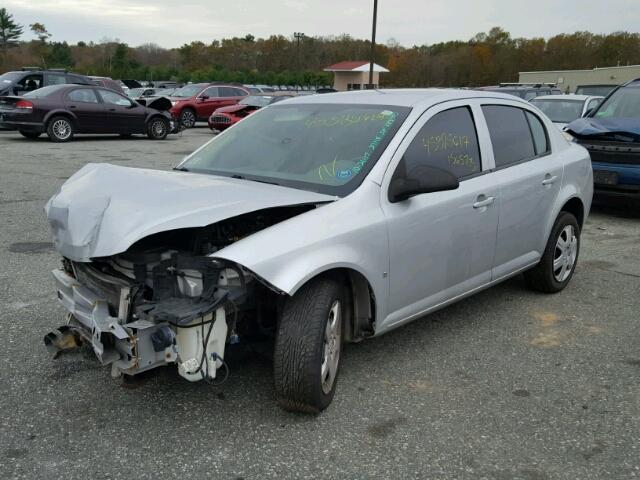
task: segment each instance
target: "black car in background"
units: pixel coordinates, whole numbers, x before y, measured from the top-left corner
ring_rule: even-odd
[[[7,95],[19,96],[46,86],[65,84],[72,84],[91,85],[92,81],[86,76],[68,72],[63,69],[52,69],[48,70],[32,67],[26,67],[19,71],[11,71],[0,75],[0,96]]]
[[[528,101],[539,96],[548,95],[559,95],[563,93],[558,87],[552,84],[533,84],[511,83],[504,83],[494,86],[478,87],[476,90],[488,91],[513,95]]]
[[[54,85],[39,89],[21,96],[0,96],[0,127],[18,130],[25,138],[35,139],[45,132],[53,142],[65,142],[71,140],[76,133],[109,134],[119,134],[126,137],[135,134],[145,134],[152,139],[162,139],[175,130],[175,124],[167,110],[172,106],[167,98],[157,99],[156,108],[143,105],[115,91],[95,86],[69,85]]]

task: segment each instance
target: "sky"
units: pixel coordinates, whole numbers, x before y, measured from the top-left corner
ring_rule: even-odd
[[[151,42],[164,47],[175,47],[197,40],[208,43],[215,39],[249,34],[263,38],[275,33],[290,36],[295,32],[302,32],[309,36],[323,36],[347,33],[356,38],[370,38],[373,0],[138,0],[2,0],[2,4],[28,32],[28,25],[35,22],[44,23],[52,36],[51,41],[84,42],[116,38],[133,46]],[[494,26],[501,26],[515,37],[548,37],[558,34],[586,30],[596,33],[609,33],[621,30],[640,31],[640,2],[636,0],[527,0],[379,0],[377,41],[381,44],[393,39],[405,46],[420,45],[452,40],[468,40],[479,32],[485,32]],[[32,38],[29,32],[24,38]]]

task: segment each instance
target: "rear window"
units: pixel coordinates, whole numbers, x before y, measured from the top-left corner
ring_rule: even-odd
[[[51,86],[44,87],[27,93],[23,95],[26,98],[43,98],[48,96],[52,94],[61,89],[66,87],[66,85],[49,85]]]

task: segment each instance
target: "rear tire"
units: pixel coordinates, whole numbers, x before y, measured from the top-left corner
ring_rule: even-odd
[[[190,108],[186,108],[181,111],[180,117],[180,121],[182,125],[186,128],[192,128],[196,125],[197,118],[196,114],[194,110]]]
[[[524,273],[525,279],[531,289],[545,293],[557,293],[565,288],[573,276],[578,258],[580,246],[580,227],[574,215],[563,211],[559,215],[552,229],[543,255],[538,265]]]
[[[169,122],[167,119],[159,117],[154,117],[148,122],[147,127],[147,134],[148,138],[156,140],[164,140],[167,136],[169,132],[170,126]]]
[[[23,131],[22,130],[18,132],[24,137],[28,139],[37,139],[39,136],[40,138],[41,133],[37,132]]]
[[[317,413],[328,407],[334,397],[337,381],[345,320],[349,318],[345,292],[346,284],[337,278],[326,276],[311,281],[287,301],[280,317],[274,352],[274,376],[276,397],[279,405],[285,410],[294,412]]]
[[[47,123],[47,134],[51,141],[60,143],[69,141],[73,138],[74,132],[72,121],[68,117],[60,116],[55,116]]]

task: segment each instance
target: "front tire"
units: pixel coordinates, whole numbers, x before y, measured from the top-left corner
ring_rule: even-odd
[[[182,125],[186,128],[192,128],[195,126],[197,119],[195,111],[190,108],[185,108],[180,115],[180,121]]]
[[[159,117],[155,117],[150,120],[147,126],[147,134],[148,138],[156,140],[164,140],[167,136],[169,132],[170,126],[168,120]]]
[[[546,293],[557,293],[565,288],[573,276],[578,258],[580,246],[580,227],[574,215],[568,212],[560,212],[553,227],[544,252],[539,264],[524,274],[527,284],[534,290]]]
[[[73,124],[69,118],[62,116],[56,116],[49,121],[47,125],[47,134],[51,141],[59,143],[70,141],[73,137],[74,133]]]
[[[24,137],[31,140],[36,139],[40,137],[41,133],[37,132],[23,131],[22,130],[18,132]]]
[[[280,318],[274,353],[274,371],[275,391],[278,403],[285,410],[295,412],[318,413],[328,407],[334,397],[337,381],[345,320],[348,318],[347,312],[348,306],[345,295],[346,285],[337,278],[327,276],[313,280],[303,287],[286,303]]]

